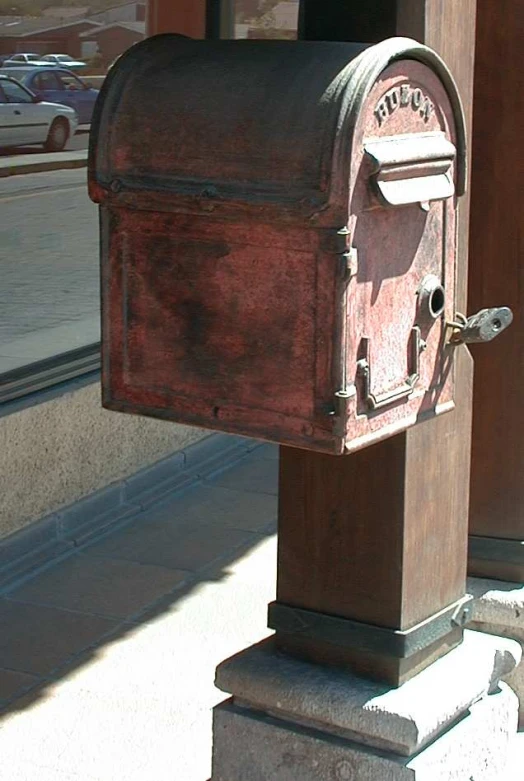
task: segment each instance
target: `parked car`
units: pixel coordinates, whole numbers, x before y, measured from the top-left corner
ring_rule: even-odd
[[[58,68],[47,63],[47,68],[26,66],[4,70],[0,69],[0,72],[13,77],[30,90],[40,99],[69,106],[77,112],[80,124],[90,124],[95,103],[98,96],[99,90],[93,88],[70,71],[62,68]]]
[[[2,66],[4,62],[12,58],[13,54],[11,53],[7,54],[0,54],[0,66]]]
[[[41,55],[34,53],[17,53],[12,55],[2,63],[2,67],[13,67],[30,64],[34,67],[39,65],[48,66],[49,64],[41,59]]]
[[[69,55],[65,54],[46,54],[41,57],[42,61],[66,68],[74,71],[84,69],[87,65],[85,62],[75,59]]]
[[[4,148],[25,145],[43,145],[46,151],[62,151],[68,140],[75,132],[78,125],[78,117],[74,109],[63,105],[42,101],[13,78],[0,74],[0,147]]]

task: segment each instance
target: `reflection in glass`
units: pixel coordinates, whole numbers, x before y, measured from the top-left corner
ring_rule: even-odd
[[[88,199],[86,184],[86,168],[61,170],[0,178],[0,206],[2,213],[0,228],[0,257],[2,273],[0,295],[0,374],[99,340],[98,226],[96,208]]]
[[[99,341],[98,225],[97,208],[89,200],[86,187],[86,171],[84,167],[0,178],[0,374]],[[42,28],[47,31],[34,48],[34,57],[59,60],[59,68],[11,67],[10,72],[23,86],[11,82],[4,88],[11,94],[0,94],[0,102],[8,106],[16,97],[19,102],[16,112],[24,110],[24,99],[30,107],[34,101],[25,87],[37,94],[36,101],[63,103],[77,112],[80,126],[76,134],[66,141],[64,157],[85,157],[93,102],[93,90],[101,87],[108,68],[129,45],[145,37],[145,5],[141,3],[118,6],[110,0],[97,0],[94,9],[74,7],[74,18],[88,18],[91,24],[89,34],[80,31],[71,36],[70,51],[65,51],[49,38],[50,22],[42,17]],[[297,35],[299,0],[221,0],[223,36],[248,39],[295,39]],[[32,146],[20,147],[12,137],[13,128],[0,121],[0,166],[42,163],[45,170],[54,154],[43,150],[43,138],[23,140]],[[63,55],[82,65],[81,75],[94,89],[87,89],[75,74],[64,71]],[[73,13],[73,0],[65,0],[64,10]],[[0,63],[8,57],[0,55]]]
[[[234,37],[246,39],[296,39],[298,23],[299,0],[233,0],[234,10]]]
[[[98,208],[88,199],[86,169],[88,134],[95,102],[109,67],[123,52],[146,36],[146,2],[120,3],[115,0],[94,0],[88,4],[62,0],[58,15],[43,0],[14,4],[5,34],[0,59],[0,401],[5,398],[15,375],[38,376],[38,362],[45,362],[51,375],[70,351],[81,350],[100,341],[99,266]],[[64,106],[70,119],[63,122]],[[59,371],[52,376],[63,377]]]

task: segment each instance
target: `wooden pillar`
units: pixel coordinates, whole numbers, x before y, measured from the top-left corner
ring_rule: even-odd
[[[522,130],[524,123],[524,92],[522,86],[524,67],[524,6],[521,0],[483,0],[478,8],[477,45],[478,55],[475,70],[471,220],[470,240],[472,261],[469,288],[470,310],[500,303],[512,307],[515,321],[505,334],[490,344],[478,346],[473,352],[475,360],[475,383],[473,417],[469,574],[524,582],[524,290],[522,269],[524,261],[524,194],[522,180],[524,165]]]
[[[207,16],[208,11],[206,0],[148,0],[147,25],[147,32],[149,36],[161,33],[176,33],[194,38],[206,38]]]
[[[277,643],[283,650],[318,661],[345,664],[367,675],[397,685],[461,642],[464,613],[459,606],[465,591],[467,538],[472,361],[466,348],[457,349],[457,410],[348,457],[332,457],[281,447],[277,605],[283,604],[347,620],[336,624],[321,618],[314,640],[303,635],[297,613],[297,626],[283,629],[275,612],[269,623],[276,629]],[[397,34],[410,36],[436,49],[444,58],[457,79],[470,123],[474,52],[475,0],[325,0],[304,0],[301,15],[302,38],[375,41]],[[459,305],[465,311],[468,227],[466,198],[462,200],[459,215]]]

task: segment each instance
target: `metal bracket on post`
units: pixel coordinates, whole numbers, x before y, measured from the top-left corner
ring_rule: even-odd
[[[473,597],[466,596],[434,615],[407,630],[397,630],[356,621],[315,611],[297,608],[278,602],[270,603],[268,611],[268,626],[278,632],[349,648],[365,650],[370,652],[386,654],[396,658],[407,658],[429,647],[436,642],[444,638],[457,627],[463,627],[471,620]]]

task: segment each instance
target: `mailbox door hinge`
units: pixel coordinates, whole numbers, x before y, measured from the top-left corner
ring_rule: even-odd
[[[357,395],[356,385],[352,384],[340,390],[335,393],[334,417],[333,430],[335,436],[345,437],[347,432],[347,423],[349,415],[349,404]]]
[[[350,285],[351,280],[358,274],[358,253],[355,247],[349,246],[347,250],[339,255],[340,262],[339,283],[342,288],[340,306],[340,316],[341,320],[340,333],[340,386],[334,395],[334,414],[333,431],[336,436],[345,437],[346,433],[348,417],[348,407],[351,400],[357,395],[355,384],[348,384],[347,372],[348,354],[348,325]],[[345,231],[343,235],[347,235],[350,231]]]

